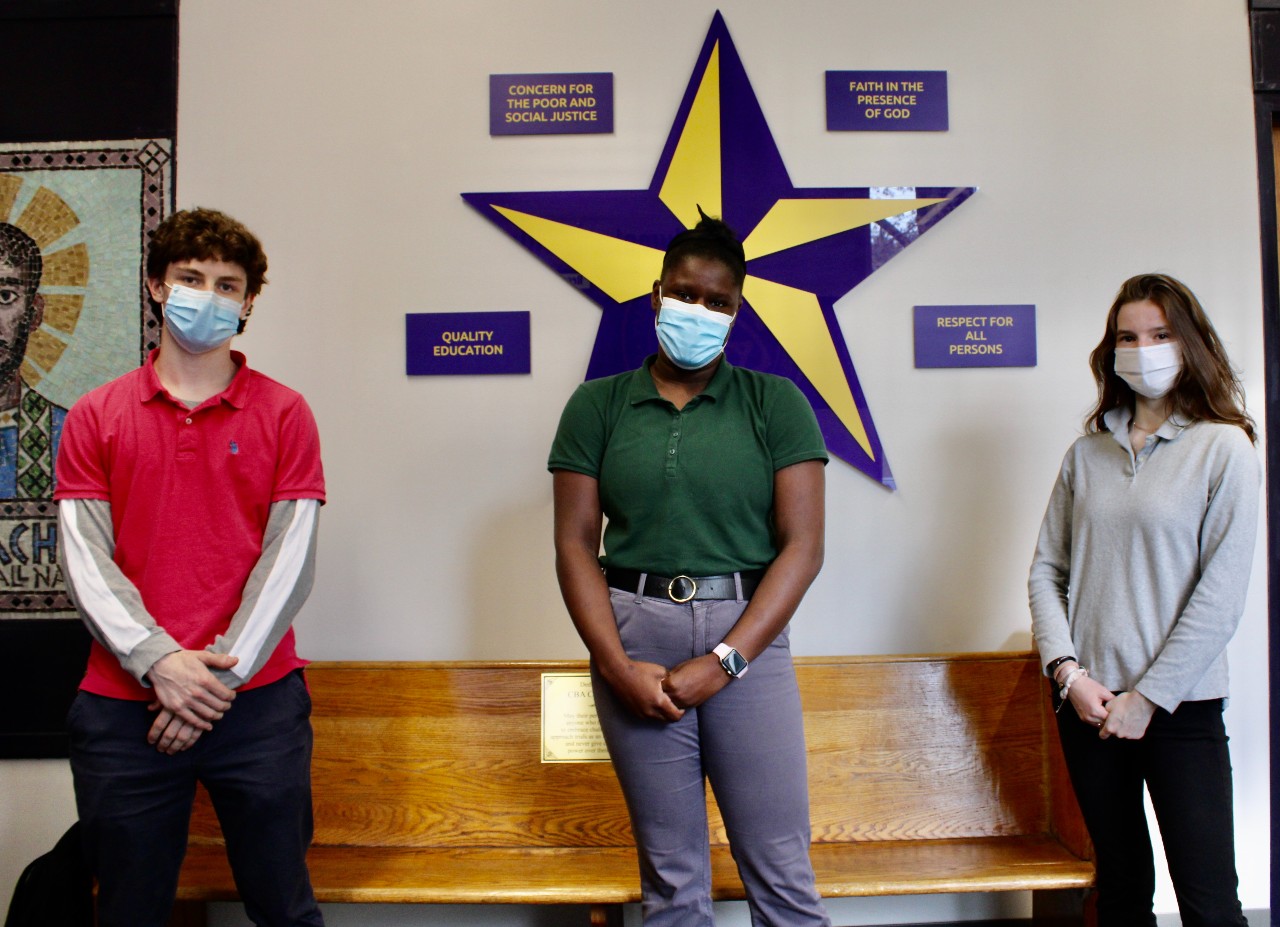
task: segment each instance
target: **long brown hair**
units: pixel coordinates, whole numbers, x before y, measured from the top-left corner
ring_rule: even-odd
[[[1164,274],[1143,274],[1132,277],[1123,283],[1108,313],[1104,336],[1090,356],[1090,366],[1098,387],[1098,401],[1085,420],[1085,432],[1108,431],[1103,416],[1117,406],[1134,407],[1135,393],[1114,371],[1118,313],[1124,304],[1149,300],[1162,308],[1170,329],[1180,344],[1183,368],[1169,395],[1172,412],[1186,418],[1236,425],[1243,429],[1252,441],[1257,441],[1254,422],[1245,409],[1245,399],[1242,386],[1213,327],[1194,293],[1178,280]]]

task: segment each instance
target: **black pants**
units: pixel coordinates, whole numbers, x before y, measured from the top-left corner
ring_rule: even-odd
[[[1165,849],[1165,855],[1184,927],[1247,927],[1237,895],[1238,880],[1235,866],[1231,768],[1220,699],[1183,703],[1171,714],[1158,708],[1144,737],[1138,740],[1099,739],[1097,729],[1079,720],[1069,704],[1058,713],[1058,723],[1069,774],[1098,858],[1098,927],[1156,927],[1153,906],[1155,875],[1152,846],[1144,808],[1143,783],[1150,793]]]
[[[304,859],[312,835],[310,698],[299,670],[272,684],[239,693],[231,710],[189,749],[171,756],[159,752],[145,740],[155,716],[144,703],[79,693],[68,715],[74,787],[89,861],[99,882],[98,927],[162,927],[167,923],[185,850],[196,781],[201,781],[209,792],[227,842],[227,853],[248,916],[259,927],[289,927],[321,924]]]

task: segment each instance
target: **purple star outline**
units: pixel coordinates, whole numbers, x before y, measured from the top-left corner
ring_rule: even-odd
[[[463,193],[464,199],[601,308],[601,319],[585,380],[636,369],[656,348],[653,313],[648,294],[620,304],[495,210],[499,206],[661,250],[684,228],[658,196],[713,50],[719,42],[723,219],[744,239],[779,199],[871,199],[871,188],[796,188],[792,184],[721,13],[716,12],[649,188],[630,191]],[[725,354],[731,363],[793,379],[812,404],[829,451],[890,488],[896,487],[834,311],[834,303],[972,195],[976,188],[911,188],[907,196],[943,200],[930,207],[835,234],[748,261],[748,274],[815,294],[874,454],[869,456],[750,307],[749,286]]]

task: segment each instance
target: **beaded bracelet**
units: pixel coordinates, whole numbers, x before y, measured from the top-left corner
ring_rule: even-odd
[[[1085,668],[1081,666],[1076,666],[1067,676],[1059,693],[1059,697],[1061,701],[1065,702],[1071,687],[1078,678],[1089,676],[1089,671]]]

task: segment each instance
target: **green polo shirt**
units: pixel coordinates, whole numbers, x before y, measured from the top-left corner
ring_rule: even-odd
[[[562,415],[547,468],[579,472],[598,480],[602,510],[607,519],[601,564],[665,575],[707,576],[767,567],[777,554],[772,522],[774,472],[805,460],[829,460],[813,408],[793,382],[785,378],[733,366],[724,359],[704,391],[680,410],[659,395],[650,373],[655,354],[638,370],[582,383],[570,399]]]

